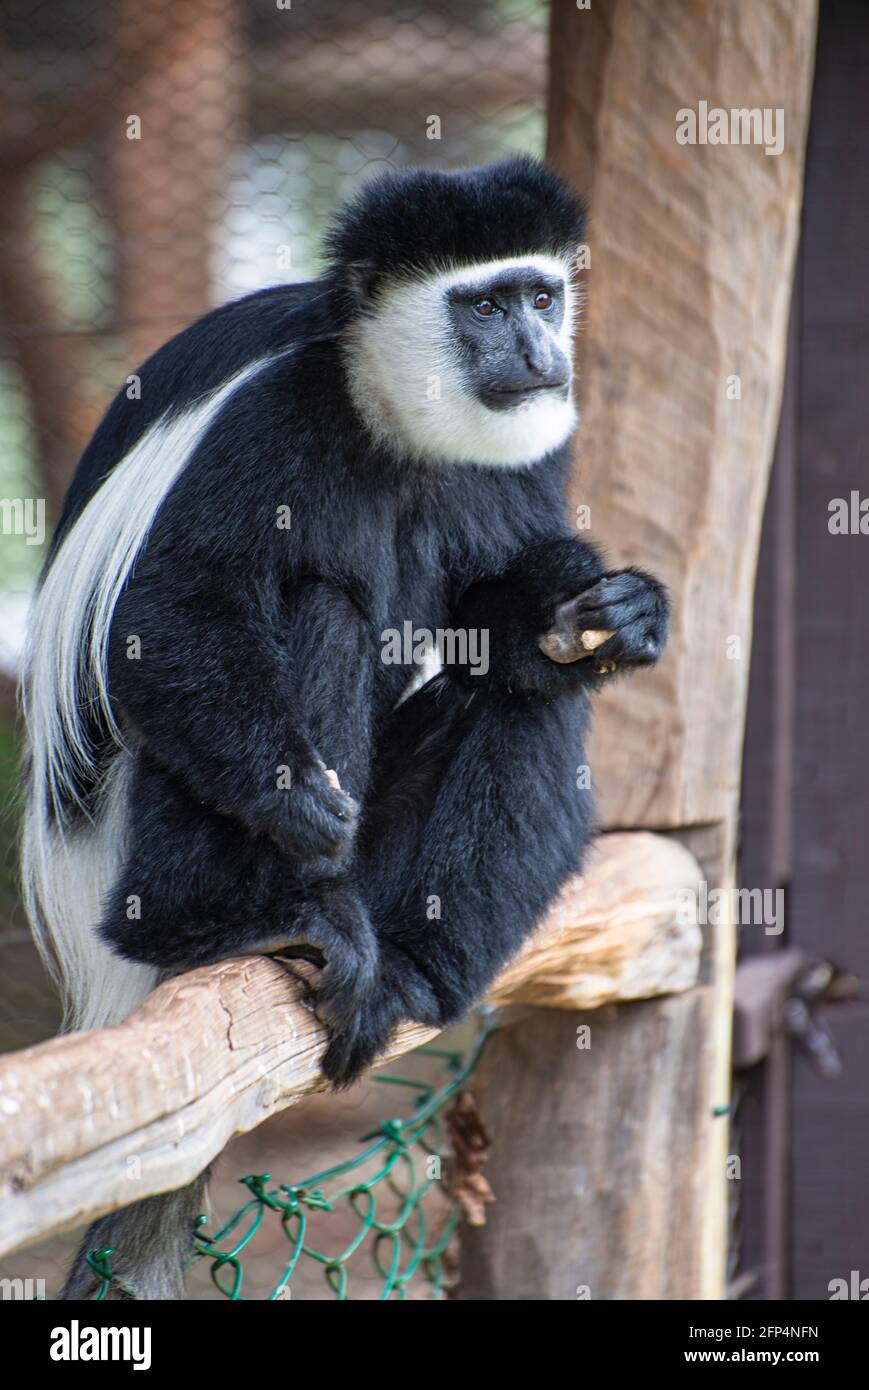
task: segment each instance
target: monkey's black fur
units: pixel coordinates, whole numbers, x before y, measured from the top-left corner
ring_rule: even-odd
[[[666,634],[666,602],[660,584],[636,570],[607,576],[603,562],[565,523],[566,446],[523,469],[422,463],[375,446],[352,405],[339,336],[360,308],[352,293],[352,266],[374,262],[378,272],[539,251],[562,251],[581,237],[582,212],[560,180],[542,165],[520,159],[472,173],[394,175],[370,185],[339,222],[331,240],[334,263],[322,281],[261,292],[206,316],[155,354],[141,370],[141,401],[118,396],[86,452],[67,499],[59,539],[112,466],[159,415],[184,408],[255,358],[275,357],[230,399],[166,498],[114,613],[109,652],[109,691],[136,751],[128,857],[106,906],[101,931],[121,954],[168,968],[185,967],[284,942],[309,942],[327,961],[319,1003],[333,1034],[324,1067],[335,1084],[346,1083],[369,1064],[402,1018],[443,1026],[465,1013],[526,936],[580,860],[593,829],[590,792],[576,789],[591,691],[605,679],[590,659],[558,666],[536,645],[562,599],[588,593],[582,626],[611,628],[616,634],[596,656],[626,666],[654,661]],[[490,669],[484,676],[452,666],[396,708],[411,671],[381,661],[381,633],[411,620],[415,628],[479,628],[490,632]],[[141,639],[141,659],[127,660],[128,636]],[[278,508],[291,507],[291,529],[277,527]],[[322,767],[336,769],[342,790],[328,786]],[[141,920],[129,920],[130,896],[141,901]],[[292,786],[279,788],[280,769],[289,769]]]
[[[367,183],[336,220],[326,243],[334,266],[344,272],[361,262],[384,274],[432,270],[454,262],[460,264],[525,255],[530,251],[561,257],[574,255],[585,231],[584,209],[565,184],[546,165],[521,156],[445,176],[439,172],[416,170],[386,174]]]

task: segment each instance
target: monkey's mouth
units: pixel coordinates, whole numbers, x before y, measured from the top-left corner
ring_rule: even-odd
[[[569,383],[566,379],[562,381],[530,384],[514,387],[503,386],[484,388],[480,394],[483,403],[490,407],[505,409],[518,405],[525,401],[553,396],[564,398],[568,395]]]

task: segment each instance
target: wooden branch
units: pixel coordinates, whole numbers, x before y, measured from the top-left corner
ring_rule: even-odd
[[[318,1068],[325,1038],[321,1027],[301,998],[303,988],[275,961],[253,956],[194,971],[164,984],[120,1027],[68,1036],[0,1059],[0,1254],[149,1195],[176,1188],[196,1177],[232,1138],[326,1085]],[[700,949],[699,930],[677,923],[678,891],[697,888],[701,870],[676,841],[644,833],[605,836],[596,848],[586,873],[570,885],[534,940],[501,977],[492,995],[493,1002],[529,1001],[568,1009],[691,987],[696,977]],[[419,1026],[402,1027],[383,1061],[400,1056],[433,1035]]]

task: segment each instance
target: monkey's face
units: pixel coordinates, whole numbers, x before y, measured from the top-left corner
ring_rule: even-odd
[[[355,404],[378,440],[413,456],[444,462],[515,466],[533,463],[566,441],[577,420],[571,398],[571,343],[574,301],[567,263],[537,254],[379,282],[348,335],[348,375]]]
[[[533,401],[565,401],[569,395],[571,376],[569,346],[562,334],[565,318],[565,282],[563,274],[531,265],[509,268],[447,289],[446,296],[453,335],[460,355],[461,369],[468,391],[491,411],[514,411]]]

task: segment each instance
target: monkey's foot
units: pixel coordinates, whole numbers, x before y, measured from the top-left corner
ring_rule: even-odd
[[[380,971],[372,991],[355,1015],[338,1028],[334,1028],[322,1062],[323,1072],[336,1090],[349,1085],[368,1069],[385,1050],[395,1029],[401,1022],[413,1021],[436,1027],[440,1026],[438,1005],[430,986],[409,956],[398,948],[381,943]]]
[[[330,1027],[338,1027],[358,1010],[372,989],[377,975],[379,952],[376,934],[366,911],[356,894],[334,879],[287,893],[282,903],[260,905],[234,920],[187,906],[185,915],[163,917],[171,923],[171,931],[155,932],[149,922],[127,921],[123,913],[123,898],[110,905],[100,928],[100,935],[120,956],[167,971],[180,971],[211,964],[236,955],[284,953],[310,960],[321,968],[318,1005]]]
[[[293,908],[287,935],[256,945],[257,952],[287,958],[291,973],[300,974],[290,963],[295,959],[309,962],[317,968],[315,972],[304,972],[307,986],[312,990],[317,1016],[332,1030],[343,1028],[358,1012],[374,990],[379,964],[379,949],[376,935],[362,901],[350,890],[339,885],[330,884],[313,896]]]

